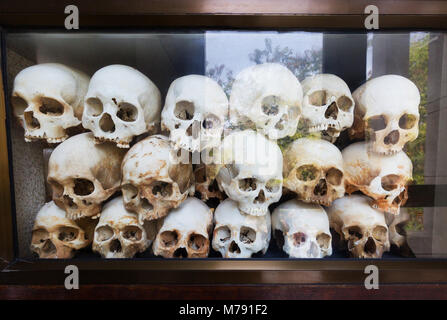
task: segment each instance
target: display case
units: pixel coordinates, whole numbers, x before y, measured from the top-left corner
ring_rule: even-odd
[[[325,285],[326,297],[347,293],[350,298],[375,295],[364,287],[367,265],[378,266],[382,296],[417,297],[445,297],[447,276],[447,219],[446,124],[447,68],[447,8],[441,1],[404,1],[398,4],[379,0],[380,30],[364,29],[364,4],[320,1],[300,6],[294,3],[261,1],[259,7],[243,1],[237,6],[218,1],[209,6],[194,1],[186,7],[181,3],[132,4],[123,9],[113,2],[102,12],[80,1],[80,30],[63,30],[63,6],[51,5],[22,13],[18,4],[10,4],[0,15],[2,38],[1,155],[0,280],[10,288],[9,296],[32,296],[40,292],[68,295],[63,289],[66,265],[78,266],[85,286],[81,297],[101,288],[99,296],[116,297],[124,285],[131,296],[159,297],[188,292],[194,297],[206,296],[213,284],[227,299],[244,291],[246,297],[317,296]],[[27,291],[19,285],[33,285]],[[208,164],[205,154],[214,158]]]

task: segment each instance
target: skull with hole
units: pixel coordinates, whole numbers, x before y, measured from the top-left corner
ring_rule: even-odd
[[[302,202],[297,199],[292,199],[282,204],[275,209],[272,216],[272,227],[275,239],[279,247],[291,257],[296,258],[321,258],[332,255],[331,236],[328,217],[324,209],[319,204],[310,204]]]
[[[412,178],[412,163],[408,156],[402,151],[386,156],[370,152],[368,147],[367,142],[357,142],[345,148],[342,152],[344,163],[346,190],[349,193],[359,190],[366,195],[374,199],[371,204],[374,208],[394,214],[399,214],[399,208],[407,201],[407,187]]]
[[[193,152],[218,146],[223,132],[224,124],[228,117],[228,100],[226,95],[218,83],[208,77],[199,75],[189,75],[178,78],[170,85],[161,117],[162,119],[162,129],[170,131],[170,139],[173,143],[175,149],[183,149]]]
[[[340,242],[336,245],[343,249],[347,249],[351,256],[357,258],[381,258],[383,253],[390,250],[390,245],[387,225],[385,219],[384,213],[370,206],[368,197],[360,195],[350,195],[334,201],[331,207],[327,209],[330,222],[330,226],[333,231],[333,237],[339,239]]]
[[[334,142],[340,134],[340,132],[352,126],[354,115],[354,100],[351,95],[350,89],[344,81],[336,75],[330,74],[319,74],[307,77],[302,83],[304,93],[302,115],[305,126],[309,132],[322,132],[323,136],[327,136],[331,142]]]
[[[215,230],[214,228],[212,245],[213,249],[221,253],[222,257],[227,258],[250,258],[252,255],[260,253],[265,254],[268,248],[271,235],[271,220],[269,211],[265,216],[254,216],[245,214],[240,211],[236,202],[230,199],[225,199],[216,209],[214,216]]]
[[[218,159],[221,164],[217,179],[220,188],[225,191],[228,197],[237,202],[240,210],[244,213],[257,216],[261,216],[268,213],[268,206],[273,203],[279,201],[282,194],[282,168],[283,160],[281,151],[276,143],[269,140],[259,133],[249,130],[234,132],[225,137],[218,152]]]
[[[253,123],[259,131],[271,139],[278,139],[294,135],[296,131],[299,119],[301,115],[301,106],[303,94],[301,86],[298,80],[295,76],[288,68],[276,63],[265,63],[263,64],[255,65],[244,69],[237,75],[232,87],[230,98],[230,118],[232,123],[241,123],[251,127]]]
[[[39,211],[35,219],[32,235],[31,246],[31,250],[37,254],[42,258],[66,259],[71,258],[75,255],[76,251],[86,247],[92,242],[94,226],[93,220],[84,220],[81,224],[66,218],[65,211],[61,209],[52,201],[45,204]]]
[[[93,244],[93,250],[105,258],[133,258],[138,252],[143,252],[149,247],[156,235],[156,226],[154,222],[147,222],[143,225],[139,223],[137,215],[126,210],[123,204],[123,199],[118,197],[105,204],[98,223],[95,229]]]
[[[51,186],[53,194],[53,200],[58,206],[66,211],[67,218],[72,219],[78,219],[82,217],[97,217],[100,213],[102,203],[119,190],[121,178],[121,173],[120,166],[125,153],[125,149],[119,149],[112,143],[96,144],[92,133],[84,133],[71,137],[56,147],[49,158],[48,169],[48,181]]]
[[[15,78],[13,91],[11,99],[14,114],[19,120],[25,131],[25,141],[45,140],[49,143],[58,143],[63,141],[69,136],[67,129],[79,126],[83,111],[84,103],[84,95],[86,94],[89,82],[89,77],[85,74],[79,71],[61,64],[51,63],[40,64],[29,67],[19,72]]]
[[[407,239],[407,233],[405,228],[408,223],[410,219],[410,215],[406,208],[401,208],[399,214],[395,215],[387,214],[385,215],[389,230],[389,235],[391,247],[391,251],[405,257],[416,257],[409,245]]]
[[[160,91],[152,81],[139,71],[131,67],[123,65],[111,65],[97,70],[91,79],[85,99],[85,107],[82,119],[83,126],[93,132],[97,142],[110,141],[115,142],[119,148],[129,148],[129,143],[132,141],[133,137],[147,132],[152,133],[157,133],[160,121],[161,99]]]
[[[191,197],[183,202],[178,208],[172,209],[165,218],[158,220],[159,226],[159,230],[153,245],[153,250],[155,255],[167,258],[205,258],[208,256],[210,247],[210,235],[212,231],[213,223],[213,215],[211,210],[207,205],[197,198]]]
[[[345,190],[344,181],[343,159],[340,150],[328,141],[310,138],[302,138],[294,141],[287,148],[284,153],[284,186],[291,191],[296,193],[299,199],[308,203],[318,203],[326,206],[329,205],[336,199],[344,196]]]
[[[354,123],[349,132],[350,137],[354,139],[365,137],[369,145],[373,152],[381,154],[388,155],[401,151],[406,143],[415,140],[418,135],[418,128],[420,95],[419,91],[415,84],[408,79],[397,75],[385,75],[368,81],[356,90],[353,94],[356,105],[354,113]]]
[[[138,214],[141,223],[145,220],[150,220],[157,219],[166,215],[171,208],[175,208],[179,206],[181,202],[185,200],[189,194],[194,192],[194,177],[191,163],[182,163],[172,148],[168,138],[161,135],[154,135],[146,138],[137,143],[129,150],[124,159],[122,165],[122,189],[124,202],[127,209]]]

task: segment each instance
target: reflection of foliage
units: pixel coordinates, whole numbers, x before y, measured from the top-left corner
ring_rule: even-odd
[[[422,231],[423,229],[423,208],[417,207],[413,208],[407,208],[408,212],[410,216],[410,220],[406,223],[405,228],[405,230],[410,231]]]
[[[226,68],[224,64],[213,66],[215,67],[209,68],[208,67],[208,63],[206,63],[206,76],[207,76],[213,79],[219,83],[219,84],[223,89],[225,93],[229,96],[231,89],[232,84],[234,80],[233,74],[233,70],[226,70]]]

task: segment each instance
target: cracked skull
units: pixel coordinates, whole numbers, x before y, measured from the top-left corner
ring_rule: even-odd
[[[369,204],[369,200],[366,196],[356,195],[351,195],[335,200],[331,207],[327,208],[330,222],[330,228],[334,231],[333,235],[339,242],[335,244],[343,249],[347,249],[351,256],[357,258],[381,258],[383,253],[390,250],[390,245],[388,233],[388,229],[383,212],[373,208]]]
[[[324,205],[330,205],[332,201],[343,196],[345,192],[344,181],[343,161],[341,153],[334,145],[327,141],[323,140],[307,138],[296,139],[285,151],[284,156],[284,186],[297,194],[299,199],[305,202],[316,203]]]
[[[97,142],[112,141],[116,143],[119,148],[129,148],[129,144],[133,137],[147,132],[156,133],[159,128],[161,104],[161,98],[159,90],[152,81],[139,71],[131,67],[122,65],[110,65],[99,70],[94,74],[90,82],[85,99],[85,107],[82,119],[83,126],[93,132]]]
[[[154,222],[148,222],[143,225],[139,223],[137,215],[126,210],[123,204],[123,199],[118,197],[105,204],[94,233],[93,247],[93,251],[97,252],[104,258],[131,258],[140,252],[144,252],[151,244],[156,234],[156,227]]]
[[[354,100],[351,95],[350,89],[342,79],[332,74],[319,74],[308,77],[302,82],[303,91],[304,95],[303,100],[303,109],[302,114],[305,126],[309,132],[322,132],[324,136],[328,136],[333,143],[340,134],[340,132],[352,126],[354,115]]]
[[[278,139],[294,135],[296,131],[299,119],[301,115],[301,106],[303,94],[301,86],[298,80],[295,76],[288,68],[276,63],[265,63],[244,68],[237,76],[232,86],[230,98],[230,118],[233,123],[240,123],[251,127],[253,123],[259,131],[271,139]]]
[[[321,258],[332,255],[331,234],[329,228],[329,222],[328,217],[324,209],[319,204],[309,204],[293,199],[282,204],[275,209],[272,216],[272,229],[279,248],[285,251],[290,257],[297,258]]]
[[[159,135],[155,135],[144,139],[137,143],[129,150],[124,159],[122,165],[122,189],[125,206],[127,209],[138,214],[140,221],[157,219],[166,215],[171,208],[178,207],[182,201],[186,199],[189,194],[194,192],[194,177],[191,163],[182,163],[173,150],[167,137]]]
[[[344,163],[346,187],[348,194],[358,190],[374,199],[372,206],[380,210],[394,214],[399,214],[399,207],[405,203],[408,197],[407,192],[407,187],[412,178],[412,163],[408,156],[402,151],[386,156],[370,152],[366,142],[357,142],[345,148],[342,152]]]
[[[40,258],[68,259],[73,257],[76,251],[86,247],[91,243],[93,234],[94,224],[91,220],[86,220],[78,222],[65,218],[65,212],[61,209],[52,201],[47,203],[41,208],[36,217],[33,229],[31,245],[31,250],[39,255]]]
[[[418,135],[419,107],[420,99],[419,91],[415,84],[408,79],[397,75],[385,75],[368,81],[356,90],[353,94],[354,99],[356,103],[355,111],[354,124],[349,132],[351,138],[366,138],[372,151],[376,153],[388,155],[401,151],[406,143],[415,140]]]
[[[271,235],[271,221],[269,212],[263,216],[254,216],[245,214],[240,211],[236,202],[230,199],[225,199],[216,209],[214,217],[215,227],[213,234],[213,239],[212,243],[213,249],[221,253],[222,257],[227,258],[249,258],[255,254],[265,254],[268,248]]]
[[[49,143],[58,143],[64,141],[68,136],[67,129],[80,125],[84,104],[84,98],[89,82],[89,77],[84,73],[61,64],[51,63],[34,65],[23,70],[15,77],[13,91],[11,99],[14,114],[19,120],[25,131],[25,141],[29,142],[40,139],[45,140]]]
[[[169,130],[170,134],[170,139],[173,143],[175,149],[184,149],[192,152],[214,147],[219,145],[223,131],[224,124],[228,117],[228,100],[226,95],[217,82],[205,76],[197,75],[188,75],[177,79],[170,85],[162,113],[162,126],[163,130]]]
[[[208,256],[210,247],[210,235],[212,231],[213,221],[213,215],[211,209],[199,199],[191,197],[187,199],[177,208],[171,210],[165,218],[159,220],[159,231],[153,245],[153,250],[155,255],[167,258],[205,258]]]
[[[245,213],[252,215],[259,216],[267,214],[269,205],[280,200],[282,193],[282,168],[283,160],[281,151],[276,143],[265,138],[262,134],[249,130],[234,132],[224,138],[219,151],[218,159],[222,165],[217,176],[217,180],[220,188],[224,190],[229,198],[237,202],[240,210]]]
[[[50,183],[53,193],[53,200],[58,206],[66,211],[67,218],[72,219],[77,219],[81,217],[97,217],[100,213],[102,203],[119,189],[121,177],[120,166],[126,150],[120,149],[110,143],[96,144],[92,133],[84,133],[71,137],[56,147],[49,158],[48,171],[48,182]]]

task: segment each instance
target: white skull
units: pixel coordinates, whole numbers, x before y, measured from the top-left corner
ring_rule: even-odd
[[[178,78],[170,85],[162,113],[162,129],[170,131],[170,139],[173,143],[175,149],[184,149],[192,152],[214,147],[219,145],[223,131],[224,124],[228,117],[228,100],[226,95],[217,82],[205,76],[197,75],[189,75]]]
[[[330,226],[334,231],[333,237],[339,238],[339,243],[340,247],[346,248],[352,257],[359,258],[381,258],[384,251],[389,251],[390,245],[388,233],[388,229],[383,212],[373,208],[369,204],[369,200],[366,196],[356,195],[351,195],[335,200],[331,207],[327,209],[330,222]]]
[[[304,93],[302,114],[305,126],[309,132],[320,132],[330,137],[333,143],[340,134],[340,132],[352,126],[354,115],[354,102],[349,88],[345,82],[337,76],[332,74],[319,74],[308,77],[302,82],[303,92]]]
[[[82,119],[83,126],[93,132],[97,142],[108,141],[112,141],[116,143],[118,147],[125,148],[129,148],[129,144],[133,137],[147,132],[154,133],[158,130],[160,120],[161,100],[160,91],[152,81],[139,71],[131,67],[122,65],[111,65],[97,70],[91,79],[85,99],[85,107]]]
[[[210,241],[209,237],[212,231],[213,221],[213,215],[211,209],[204,203],[196,198],[192,197],[185,200],[179,207],[174,209],[163,219],[159,219],[160,228],[153,245],[153,250],[155,255],[167,258],[204,258],[208,256],[210,247]]]
[[[39,211],[35,219],[32,236],[31,246],[31,250],[39,255],[40,258],[45,258],[68,259],[73,257],[76,251],[86,247],[92,242],[92,238],[94,226],[93,222],[85,220],[77,223],[65,217],[65,212],[61,209],[52,201],[45,204]]]
[[[49,158],[48,171],[48,181],[52,187],[53,195],[53,200],[58,206],[66,211],[67,218],[72,219],[77,219],[81,217],[96,217],[100,214],[102,202],[106,200],[119,189],[121,178],[121,173],[120,166],[126,150],[120,149],[111,143],[95,144],[93,133],[84,133],[71,137],[56,147]]]
[[[213,239],[212,243],[213,249],[221,253],[222,257],[227,258],[249,258],[253,255],[259,253],[265,254],[268,248],[271,235],[271,220],[269,211],[265,216],[253,216],[242,213],[237,206],[237,203],[230,199],[225,199],[216,209],[214,217],[215,228],[213,234]]]
[[[87,91],[89,81],[89,77],[84,73],[61,64],[51,63],[34,65],[23,70],[15,77],[11,102],[15,116],[18,118],[25,131],[25,141],[29,142],[35,140],[41,139],[45,140],[49,143],[58,143],[64,141],[69,135],[66,129],[80,125],[84,103],[84,96]]]
[[[408,257],[415,257],[415,256],[411,248],[409,247],[407,239],[407,233],[405,227],[410,220],[410,216],[406,208],[401,208],[399,214],[400,215],[393,215],[387,214],[386,218],[389,230],[389,235],[391,247],[391,251],[394,251],[403,256]]]
[[[299,199],[305,202],[316,203],[324,205],[330,205],[333,200],[344,196],[345,190],[344,181],[343,159],[340,150],[328,141],[310,138],[302,138],[294,141],[287,148],[284,153],[284,186],[297,194]]]
[[[329,222],[328,217],[324,209],[319,204],[308,204],[295,199],[293,199],[282,204],[275,209],[272,216],[272,227],[278,246],[286,252],[290,257],[297,258],[321,258],[332,255],[332,239],[329,227]]]
[[[160,135],[154,135],[146,138],[135,144],[128,152],[124,158],[122,165],[122,189],[125,206],[129,210],[138,214],[140,221],[157,219],[166,215],[170,209],[178,207],[182,201],[186,199],[189,193],[193,193],[194,187],[194,179],[192,165],[191,163],[181,163],[174,152],[167,137]]]
[[[407,201],[407,187],[412,178],[412,163],[409,157],[402,151],[386,156],[370,152],[366,142],[357,142],[345,148],[342,153],[344,162],[345,177],[347,193],[351,193],[358,190],[374,199],[371,204],[374,208],[394,214],[399,214],[399,208]]]
[[[143,252],[150,246],[156,234],[156,225],[152,222],[143,225],[139,223],[137,215],[126,210],[124,206],[122,197],[118,197],[105,204],[94,233],[93,247],[93,251],[98,252],[103,258],[132,258],[136,253]]]
[[[282,168],[283,160],[281,151],[276,143],[269,140],[259,133],[249,130],[234,132],[224,138],[219,151],[218,158],[219,163],[223,164],[217,176],[219,187],[225,191],[229,198],[237,202],[240,210],[247,214],[259,216],[267,214],[269,205],[280,200],[282,193]]]
[[[278,139],[294,135],[296,131],[299,119],[301,115],[301,106],[303,94],[301,86],[298,80],[295,76],[288,68],[276,63],[265,63],[263,64],[251,66],[242,70],[237,76],[232,86],[230,98],[230,115],[232,123],[240,123],[250,126],[254,124],[258,130],[271,139]]]
[[[415,140],[418,135],[419,108],[420,98],[419,90],[413,82],[401,76],[395,75],[385,75],[368,81],[352,93],[356,104],[355,111],[354,124],[349,133],[352,138],[363,138],[366,134],[366,140],[370,143],[369,147],[376,153],[389,155],[401,151],[407,142]]]

